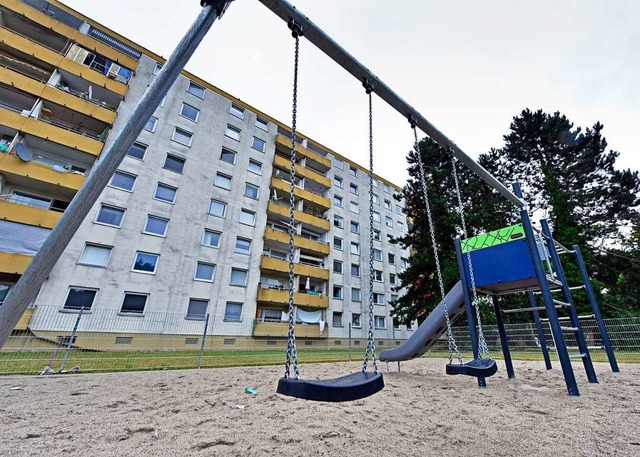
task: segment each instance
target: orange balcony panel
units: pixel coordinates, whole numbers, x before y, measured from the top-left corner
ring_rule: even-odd
[[[328,188],[331,187],[331,180],[328,178],[310,169],[300,165],[296,165],[296,174],[311,180],[324,186]],[[290,160],[286,159],[286,158],[279,155],[275,155],[273,164],[286,169],[290,169]]]
[[[323,309],[329,307],[329,298],[325,295],[315,295],[306,293],[294,292],[294,304],[299,306]],[[258,291],[257,301],[263,303],[284,305],[288,304],[288,298],[289,294],[288,290],[260,288]]]
[[[20,177],[28,178],[59,186],[63,188],[78,191],[85,181],[85,176],[72,173],[59,173],[46,166],[32,162],[25,162],[15,156],[7,154],[0,154],[0,173]]]
[[[329,255],[330,249],[328,243],[319,242],[305,238],[300,236],[294,235],[294,246],[325,255]],[[265,239],[276,241],[285,244],[289,244],[289,234],[267,227],[265,231]]]
[[[107,109],[46,84],[11,70],[4,67],[0,67],[0,81],[8,86],[12,86],[43,99],[68,108],[72,110],[112,125],[116,117],[116,113]]]
[[[306,200],[326,209],[330,209],[330,202],[328,199],[316,194],[298,187],[294,187],[294,195],[299,198]],[[281,190],[285,192],[290,192],[290,184],[284,180],[274,177],[271,181],[271,186],[277,189]]]
[[[24,53],[32,56],[58,68],[60,68],[119,95],[124,96],[128,90],[128,86],[115,80],[109,79],[104,75],[81,64],[74,62],[57,52],[39,44],[8,29],[0,27],[0,43],[4,43],[7,47],[19,50]]]
[[[328,220],[305,213],[297,211],[294,211],[294,218],[298,221],[318,228],[327,231],[330,229],[330,224]],[[268,212],[286,217],[289,217],[289,210],[288,206],[284,206],[276,203],[270,200],[268,207]]]
[[[104,145],[101,141],[55,126],[31,117],[27,117],[11,111],[2,109],[0,112],[3,118],[3,124],[13,129],[58,143],[87,153],[96,156],[100,154]]]
[[[52,229],[58,221],[62,215],[62,213],[28,206],[5,201],[0,201],[0,219],[18,223],[47,228]]]
[[[0,273],[17,274],[22,275],[33,258],[30,256],[12,253],[0,252]]]
[[[272,322],[259,322],[255,322],[253,336],[258,337],[287,337],[288,333],[288,323]],[[328,330],[326,326],[321,334],[319,330],[320,329],[319,325],[314,324],[306,325],[298,324],[295,329],[296,337],[317,338],[328,338]]]
[[[315,152],[298,144],[296,147],[296,153],[302,155],[311,159],[319,163],[328,168],[331,168],[331,160],[327,158],[322,155]],[[279,134],[276,137],[276,143],[286,147],[286,148],[291,149],[292,145],[292,140],[283,135]]]
[[[14,329],[15,330],[27,330],[31,319],[34,313],[34,309],[32,308],[28,308],[21,317],[18,323]]]
[[[319,279],[325,280],[329,280],[329,270],[323,268],[297,263],[294,266],[294,273],[303,276],[308,276]],[[263,256],[261,260],[261,269],[269,271],[286,272],[290,271],[288,261],[269,257]]]

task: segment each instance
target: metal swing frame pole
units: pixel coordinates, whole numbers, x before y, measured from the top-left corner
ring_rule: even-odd
[[[12,289],[0,310],[0,348],[4,344],[28,306],[36,297],[41,287],[55,264],[100,195],[132,144],[142,131],[144,126],[189,60],[216,19],[220,18],[233,0],[201,0],[203,8],[139,102],[133,110],[127,122],[102,154],[99,161],[50,234],[17,283]]]

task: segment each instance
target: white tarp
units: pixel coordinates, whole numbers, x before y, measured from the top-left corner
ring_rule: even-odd
[[[13,253],[34,256],[43,244],[51,231],[50,229],[1,220],[0,221],[0,252]]]
[[[302,323],[313,324],[319,323],[322,317],[322,310],[312,311],[305,311],[299,308],[297,310],[297,321]]]

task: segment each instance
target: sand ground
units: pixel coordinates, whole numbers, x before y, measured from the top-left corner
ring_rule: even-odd
[[[0,456],[64,455],[69,456],[363,456],[454,456],[481,455],[504,456],[640,456],[640,365],[621,365],[621,373],[612,373],[606,364],[596,364],[600,384],[589,384],[580,365],[574,365],[582,396],[569,398],[558,364],[548,373],[539,362],[515,362],[517,379],[507,380],[503,364],[486,389],[478,389],[471,378],[445,376],[443,359],[420,359],[402,364],[402,372],[385,373],[386,389],[372,397],[348,403],[319,403],[284,397],[273,392],[283,367],[269,367],[31,377],[0,377]],[[359,370],[360,363],[302,366],[303,378],[331,378]],[[258,390],[255,396],[245,393],[245,386]]]

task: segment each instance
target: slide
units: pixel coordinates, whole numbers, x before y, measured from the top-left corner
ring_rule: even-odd
[[[436,308],[432,311],[424,322],[417,328],[412,336],[402,345],[396,348],[382,351],[379,355],[379,360],[384,362],[391,361],[405,361],[419,357],[429,350],[430,348],[446,330],[446,321],[444,311],[444,306],[441,301]],[[458,282],[447,294],[445,298],[451,323],[455,322],[465,311],[462,282]]]

